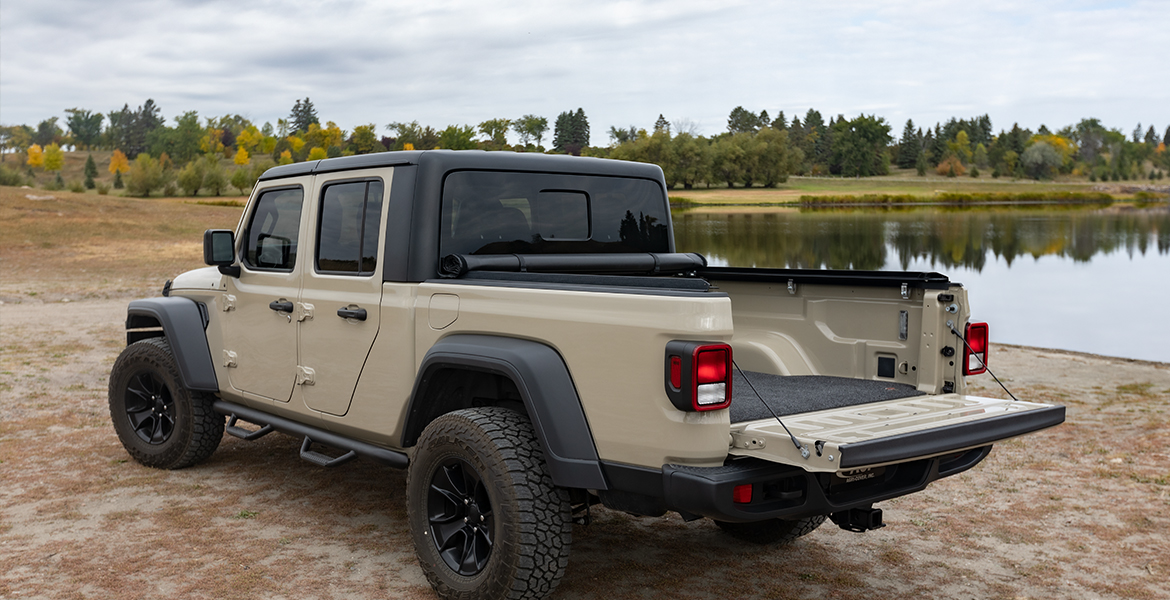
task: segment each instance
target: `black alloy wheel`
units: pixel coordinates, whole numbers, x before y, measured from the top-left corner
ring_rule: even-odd
[[[493,546],[494,519],[491,501],[479,473],[469,463],[457,458],[453,458],[446,461],[435,470],[430,484],[427,514],[431,536],[438,552],[449,568],[463,576],[474,576],[482,570],[490,558]]]
[[[171,393],[165,383],[156,378],[148,371],[142,371],[133,376],[126,388],[124,402],[126,416],[135,434],[143,441],[153,445],[162,444],[169,439],[174,429],[176,420],[176,409]]]

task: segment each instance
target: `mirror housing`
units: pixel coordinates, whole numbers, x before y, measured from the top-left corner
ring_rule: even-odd
[[[238,277],[241,269],[237,266],[232,266],[236,261],[234,232],[230,230],[209,229],[204,232],[203,251],[205,264],[218,267],[220,273],[234,277]]]

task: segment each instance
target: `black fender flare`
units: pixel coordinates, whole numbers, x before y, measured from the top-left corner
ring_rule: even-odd
[[[485,371],[507,377],[515,384],[541,444],[554,484],[564,487],[604,490],[608,487],[580,400],[564,360],[556,350],[545,344],[533,341],[498,336],[469,334],[455,334],[438,341],[425,355],[418,372],[408,409],[408,420],[403,432],[402,447],[413,443],[428,423],[422,422],[424,411],[418,404],[425,395],[435,373],[444,368],[461,368]]]
[[[126,324],[128,343],[157,335],[151,332],[136,332],[131,330],[160,326],[170,345],[180,371],[184,386],[191,390],[218,393],[219,387],[206,336],[206,318],[198,303],[188,298],[172,296],[131,301],[129,305]]]

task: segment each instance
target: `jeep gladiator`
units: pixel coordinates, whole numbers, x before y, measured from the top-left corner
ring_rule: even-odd
[[[275,431],[302,438],[300,457],[327,468],[360,456],[406,470],[409,524],[420,565],[437,592],[445,598],[544,598],[553,591],[567,566],[573,521],[585,521],[591,503],[647,517],[675,511],[687,519],[711,518],[731,536],[777,546],[810,532],[827,520],[859,533],[883,526],[878,502],[922,490],[931,482],[969,469],[985,458],[995,442],[1060,424],[1065,407],[966,395],[965,377],[987,367],[987,325],[971,322],[965,288],[937,273],[841,271],[711,267],[702,256],[676,252],[663,173],[654,165],[588,158],[495,152],[423,151],[350,156],[275,167],[261,176],[235,230],[208,230],[203,239],[206,268],[181,274],[164,286],[162,297],[134,301],[128,307],[127,344],[111,372],[109,406],[116,432],[131,457],[148,466],[172,469],[193,465],[212,455],[225,432],[249,441]]]

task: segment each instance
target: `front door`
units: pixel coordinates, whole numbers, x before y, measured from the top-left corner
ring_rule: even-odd
[[[385,197],[391,183],[381,177],[356,177],[354,172],[331,176],[318,176],[319,191],[313,219],[314,251],[304,270],[302,291],[297,309],[300,320],[298,380],[305,405],[312,410],[340,416],[347,412],[358,380],[379,329],[382,280],[381,240],[384,236]]]
[[[239,242],[241,273],[238,278],[228,278],[223,317],[224,356],[216,358],[228,366],[231,387],[264,398],[286,402],[291,399],[297,362],[297,329],[295,304],[300,292],[300,280],[306,258],[298,256],[298,248],[302,246],[305,189],[309,187],[310,177],[282,181],[279,186],[259,191]]]

